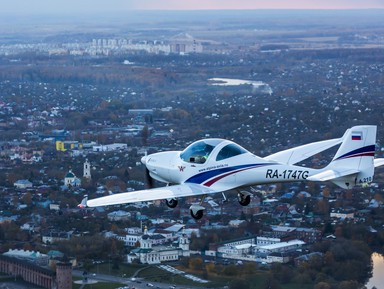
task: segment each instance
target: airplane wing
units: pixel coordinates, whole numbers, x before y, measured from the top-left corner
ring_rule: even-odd
[[[202,185],[190,183],[184,183],[186,184],[175,185],[158,188],[135,191],[122,193],[111,195],[89,200],[85,199],[83,200],[81,205],[91,207],[103,206],[112,205],[132,203],[164,199],[169,199],[190,196],[194,196],[207,194],[218,193],[215,191],[208,187]]]
[[[384,158],[376,158],[378,159],[374,159],[374,167],[378,167],[384,165]]]
[[[316,142],[300,146],[286,150],[275,153],[264,158],[269,161],[273,161],[278,162],[283,164],[292,165],[304,160],[314,155],[330,148],[341,143],[344,138],[338,138],[334,139]]]

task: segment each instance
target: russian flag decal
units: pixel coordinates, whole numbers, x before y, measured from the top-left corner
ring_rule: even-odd
[[[362,140],[362,132],[360,131],[352,131],[351,138],[353,140]]]

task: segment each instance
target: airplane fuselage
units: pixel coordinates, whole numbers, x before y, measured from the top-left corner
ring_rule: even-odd
[[[235,188],[261,184],[281,182],[304,181],[311,175],[318,173],[319,170],[292,165],[287,165],[265,160],[247,151],[247,152],[218,161],[216,159],[217,154],[220,150],[220,147],[215,149],[204,163],[192,162],[185,161],[180,157],[182,152],[178,151],[173,151],[156,153],[143,158],[143,162],[149,171],[151,176],[156,180],[170,184],[194,183],[206,186],[218,191],[225,191]]]

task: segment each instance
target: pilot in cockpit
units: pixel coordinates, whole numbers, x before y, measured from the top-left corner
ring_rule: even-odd
[[[197,163],[201,164],[205,163],[213,149],[214,149],[214,146],[206,143],[207,142],[201,141],[192,145],[184,151],[181,155],[182,159],[189,162],[193,163]]]

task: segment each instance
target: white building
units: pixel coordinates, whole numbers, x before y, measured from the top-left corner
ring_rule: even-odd
[[[28,180],[17,180],[14,184],[15,187],[19,189],[31,188],[34,185]]]
[[[278,243],[261,246],[257,246],[257,248],[255,248],[258,253],[264,253],[268,254],[269,253],[286,252],[292,250],[301,248],[305,243],[304,241],[298,240],[289,240],[291,241],[284,242],[280,242]]]
[[[290,252],[300,249],[306,242],[297,239],[286,242],[281,242],[279,238],[274,238],[258,237],[256,238],[252,238],[240,240],[224,244],[224,245],[217,248],[216,254],[210,250],[209,254],[210,256],[215,255],[222,258],[250,261],[272,263],[274,262],[285,263],[290,260]]]
[[[116,144],[102,145],[97,145],[93,146],[93,151],[95,152],[99,152],[112,151],[125,150],[128,148],[127,144],[121,143],[114,143]]]
[[[107,217],[109,221],[116,221],[127,220],[131,218],[131,214],[132,213],[121,210],[117,210],[119,211],[115,211],[108,213]]]
[[[354,212],[353,210],[341,209],[336,209],[338,210],[334,210],[330,213],[330,217],[332,218],[341,219],[353,219],[354,217]]]
[[[162,262],[173,261],[177,261],[183,256],[189,256],[190,253],[189,248],[189,239],[186,234],[182,234],[179,239],[178,245],[177,247],[171,246],[153,246],[153,241],[148,234],[147,230],[145,228],[144,235],[140,237],[139,241],[140,243],[140,247],[133,250],[127,255],[127,262],[131,263],[137,260],[139,262],[142,264],[158,264]]]
[[[19,259],[28,261],[36,264],[40,266],[48,266],[49,256],[45,254],[43,254],[37,251],[22,250],[16,249],[10,249],[2,255],[6,256]]]
[[[83,165],[83,177],[87,179],[91,179],[91,165],[87,158]]]
[[[68,186],[69,187],[79,187],[81,184],[81,180],[78,178],[76,176],[72,171],[73,170],[69,170],[69,171],[66,175],[64,179],[64,185]]]

